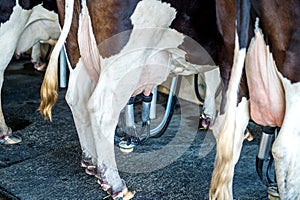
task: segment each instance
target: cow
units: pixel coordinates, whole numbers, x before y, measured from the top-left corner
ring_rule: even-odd
[[[217,124],[214,133],[217,137],[217,150],[214,169],[210,187],[210,199],[233,199],[232,185],[235,165],[239,158],[246,128],[250,119],[261,126],[264,133],[272,134],[275,128],[280,127],[278,135],[272,147],[272,151],[275,161],[275,169],[280,199],[300,199],[300,178],[299,173],[300,165],[298,161],[300,152],[299,147],[300,133],[296,118],[299,107],[300,60],[299,56],[300,50],[300,2],[295,0],[281,1],[265,0],[261,1],[253,0],[216,0],[216,8],[217,24],[219,33],[218,64],[220,68],[222,83],[222,101],[219,115],[216,120]]]
[[[37,1],[25,0],[5,0],[1,1],[0,8],[0,44],[1,48],[0,55],[0,89],[2,88],[4,72],[8,65],[15,52],[19,39],[23,32],[31,16],[37,11],[34,10],[39,10],[39,13],[53,13],[57,10],[55,2],[50,0],[41,0]],[[12,130],[6,124],[3,114],[2,110],[1,99],[0,102],[0,144],[13,144],[21,142],[21,138],[16,137],[12,135]]]
[[[46,66],[45,60],[42,60],[42,54],[45,54],[46,58],[49,50],[49,44],[51,52],[51,46],[54,46],[60,34],[60,26],[58,22],[58,16],[56,12],[52,12],[46,11],[46,13],[44,8],[40,6],[37,6],[32,9],[32,13],[29,18],[26,24],[22,33],[19,37],[17,45],[15,51],[17,57],[32,48],[31,55],[31,61],[34,65],[35,69],[39,70],[39,71],[43,70]],[[53,3],[56,4],[55,0]],[[46,51],[43,49],[47,48]]]
[[[178,74],[187,75],[216,69],[215,65],[211,66],[202,56],[195,41],[188,38],[199,39],[193,22],[199,13],[196,9],[200,1],[194,0],[179,1],[175,0],[162,1],[156,0],[125,0],[91,1],[81,0],[79,1],[58,1],[59,20],[63,27],[59,38],[50,58],[41,89],[41,103],[39,109],[42,115],[51,120],[51,109],[57,98],[57,60],[60,50],[66,41],[65,47],[70,73],[66,99],[71,110],[79,138],[82,151],[82,165],[88,173],[96,176],[103,190],[112,195],[113,199],[131,199],[134,195],[134,191],[128,191],[126,184],[119,176],[114,153],[114,135],[119,115],[129,98],[140,93],[149,96],[153,86],[160,84],[171,74]]]

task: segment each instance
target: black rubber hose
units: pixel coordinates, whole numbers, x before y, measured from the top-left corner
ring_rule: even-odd
[[[204,104],[204,100],[200,95],[198,87],[198,74],[195,74],[194,77],[194,86],[195,94],[198,100],[199,101],[203,104]]]

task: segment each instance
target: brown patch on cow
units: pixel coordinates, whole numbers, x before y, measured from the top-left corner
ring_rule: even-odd
[[[235,21],[236,16],[235,11],[236,11],[235,4],[235,0],[229,0],[227,1],[216,1],[216,6],[217,26],[219,33],[219,40],[217,64],[220,66],[220,74],[222,81],[222,99],[221,106],[220,110],[221,114],[224,113],[224,110],[226,102],[226,92],[228,88],[229,81],[231,73],[231,69],[233,64],[233,59],[235,43],[235,32],[236,28]]]
[[[91,3],[87,2],[88,7],[92,23],[93,30],[97,44],[100,45],[104,41],[117,34],[123,31],[132,30],[132,25],[130,19],[130,17],[138,1],[136,0],[126,1],[112,0],[107,1],[100,1],[91,5]],[[79,0],[75,0],[74,5],[74,9],[72,25],[67,39],[66,45],[66,49],[71,66],[75,68],[78,61],[80,57],[77,34],[78,32],[79,17],[81,10],[81,3]],[[100,48],[100,53],[102,57],[108,57],[119,52],[127,42],[129,38],[130,34],[125,34],[121,37],[116,37],[121,40],[114,40],[112,49],[110,47],[108,52],[106,48]],[[63,26],[64,17],[65,13],[65,0],[58,0],[58,5],[59,17],[61,26]]]
[[[260,12],[261,14],[260,19],[261,23],[263,32],[265,35],[269,44],[270,44],[270,49],[275,58],[276,64],[279,68],[283,66],[284,61],[285,57],[285,51],[287,50],[289,41],[290,41],[291,34],[293,27],[293,22],[286,19],[292,19],[292,13],[290,8],[290,4],[286,3],[282,3],[279,7],[278,2],[274,1],[257,1],[261,9]],[[277,13],[285,13],[284,15],[280,15]]]
[[[117,33],[118,25],[117,27],[118,22],[118,18],[114,16],[114,14],[118,8],[118,1],[112,0],[108,1],[101,1],[97,4],[93,4],[93,6],[90,6],[89,2],[87,2],[87,6],[88,6],[92,22],[93,29],[96,34],[95,33],[96,39],[96,40],[98,44],[108,38]]]
[[[111,0],[107,1],[99,1],[97,4],[93,3],[91,7],[88,1],[87,4],[91,18],[92,23],[92,27],[95,34],[95,38],[98,45],[115,35],[120,33],[123,31],[131,30],[132,28],[130,17],[136,5],[137,1],[132,1],[129,3],[128,1]],[[122,37],[117,37],[113,40],[109,40],[110,44],[113,47],[100,48],[100,53],[102,57],[108,57],[112,55],[120,52],[120,51],[127,42],[129,38],[130,34],[122,34]]]
[[[65,45],[67,56],[72,68],[75,68],[77,63],[78,63],[80,57],[78,41],[77,37],[79,20],[79,16],[81,9],[81,4],[79,0],[75,0],[74,3],[74,10],[73,14],[72,23],[69,34],[68,33],[67,41]],[[58,0],[57,3],[59,14],[59,20],[62,27],[64,25],[65,11],[65,0]]]
[[[219,32],[218,43],[219,41],[218,50],[217,62],[216,64],[220,66],[220,73],[222,80],[222,99],[220,111],[223,115],[226,102],[226,92],[228,89],[229,79],[230,79],[233,62],[234,50],[235,46],[236,16],[236,4],[235,0],[222,0],[216,1],[216,5],[217,27]],[[243,97],[249,98],[249,93],[247,83],[247,79],[245,74],[245,70],[243,70],[243,74],[240,82],[238,94],[238,104]],[[253,24],[250,22],[248,33],[249,35],[248,40],[248,44],[250,43],[251,37],[253,34],[252,28]]]
[[[255,7],[258,7],[257,11],[260,15],[260,19],[263,32],[266,37],[267,41],[269,45],[279,71],[286,77],[294,83],[300,81],[300,58],[299,60],[300,51],[299,47],[300,43],[299,36],[300,38],[300,29],[299,25],[300,21],[300,1],[289,1],[289,3],[285,2],[277,1],[256,1]]]

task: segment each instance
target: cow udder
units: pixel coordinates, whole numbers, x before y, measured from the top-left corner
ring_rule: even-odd
[[[246,62],[246,68],[247,82],[249,87],[250,101],[250,114],[252,119],[257,123],[264,126],[281,126],[282,124],[285,111],[285,105],[284,92],[282,84],[279,77],[275,62],[274,61],[272,55],[269,50],[269,47],[265,44],[261,30],[256,29],[255,38],[252,39],[247,55]]]

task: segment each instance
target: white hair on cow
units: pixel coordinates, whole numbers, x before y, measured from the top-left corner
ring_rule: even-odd
[[[156,0],[144,0],[140,2],[139,2],[135,10],[135,11],[131,17],[132,22],[135,27],[143,28],[152,27],[166,27],[170,26],[173,20],[175,19],[176,15],[176,11],[174,8],[170,7],[170,4],[164,3],[160,1]],[[149,17],[143,17],[145,16],[151,16]]]

